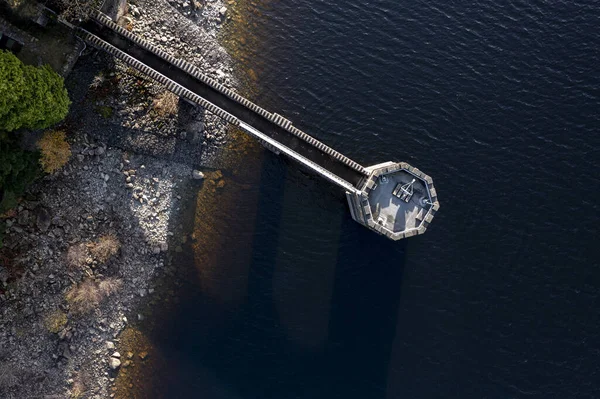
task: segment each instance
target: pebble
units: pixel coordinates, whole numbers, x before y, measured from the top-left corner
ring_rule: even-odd
[[[112,370],[114,370],[118,369],[121,365],[121,363],[119,359],[112,357],[111,357],[109,361],[109,365]]]

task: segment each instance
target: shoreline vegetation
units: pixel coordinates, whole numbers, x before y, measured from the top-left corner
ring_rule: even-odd
[[[162,367],[161,356],[144,330],[149,323],[161,323],[159,317],[177,301],[174,289],[179,273],[172,260],[190,248],[202,289],[227,304],[237,300],[222,288],[228,284],[228,271],[219,268],[218,255],[228,252],[217,222],[235,209],[240,189],[259,182],[262,148],[246,135],[230,128],[217,118],[174,98],[159,85],[102,53],[89,48],[84,51],[65,83],[72,102],[69,114],[42,141],[54,156],[43,164],[51,173],[34,183],[16,206],[2,216],[7,228],[0,273],[0,396],[10,398],[42,396],[56,398],[145,397],[152,373]],[[224,22],[239,3],[208,2],[203,5],[175,0],[130,0],[128,12],[119,22],[176,56],[187,59],[227,86],[239,86],[233,75],[234,62],[219,42],[232,33],[222,32]],[[238,251],[242,259],[250,255],[250,247]],[[207,286],[207,281],[219,281],[221,285]],[[193,226],[185,225],[185,219],[193,220]]]

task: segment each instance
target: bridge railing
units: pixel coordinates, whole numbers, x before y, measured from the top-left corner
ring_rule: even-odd
[[[164,75],[149,67],[135,58],[120,50],[91,33],[81,29],[79,34],[85,41],[125,62],[125,63],[149,76],[156,81],[162,84],[169,90],[179,96],[187,99],[197,104],[234,125],[238,126],[247,132],[273,148],[279,152],[281,152],[330,181],[341,187],[347,191],[355,194],[361,192],[355,186],[331,172],[306,158],[273,139],[249,125],[241,121],[231,114],[194,93]]]
[[[162,58],[198,80],[246,107],[284,129],[295,136],[317,148],[330,156],[334,159],[359,172],[365,175],[369,174],[366,168],[330,147],[292,125],[292,122],[277,113],[271,113],[213,79],[205,75],[195,66],[181,59],[176,58],[133,33],[116,24],[110,17],[98,11],[94,16],[97,21],[130,40],[139,46]]]
[[[346,191],[359,196],[361,192],[355,186],[331,172],[297,153],[289,149],[289,148],[268,136],[242,121],[240,121],[239,127],[254,136],[300,163],[306,167],[316,172],[327,179],[345,189]]]

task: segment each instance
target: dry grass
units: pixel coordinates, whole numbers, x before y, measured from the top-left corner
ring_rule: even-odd
[[[51,333],[55,334],[59,332],[64,328],[67,323],[67,318],[66,314],[59,310],[56,310],[47,316],[44,323],[47,330]]]
[[[14,8],[18,7],[22,4],[24,0],[8,0],[8,4],[10,7],[14,7]]]
[[[98,287],[103,297],[107,297],[115,293],[120,289],[122,285],[122,281],[120,279],[112,278],[108,278],[98,283]]]
[[[102,87],[107,80],[104,73],[102,72],[101,72],[93,78],[92,82],[89,86],[90,89],[92,89],[96,90]]]
[[[79,399],[83,397],[85,395],[86,391],[86,386],[81,383],[77,381],[75,381],[72,388],[71,389],[70,397],[73,399]]]
[[[88,244],[89,251],[92,256],[100,263],[104,263],[111,257],[117,254],[121,246],[121,245],[117,237],[113,234],[109,234],[99,238],[96,242]]]
[[[79,399],[84,397],[87,392],[87,387],[90,382],[90,378],[88,374],[79,372],[74,379],[73,384],[70,390],[70,399]]]
[[[80,284],[71,288],[66,296],[67,301],[69,302],[74,313],[83,314],[88,313],[101,303],[102,298],[103,299],[97,284],[90,280],[86,280]]]
[[[108,234],[101,237],[95,242],[80,243],[69,247],[66,258],[67,264],[70,269],[83,269],[94,260],[100,263],[104,263],[109,260],[112,256],[116,255],[120,249],[121,245],[117,237],[113,234]]]
[[[101,4],[101,0],[58,0],[54,2],[62,12],[61,11],[61,16],[71,22],[76,21],[84,21],[88,19],[90,14],[96,9],[99,8]]]
[[[64,131],[46,131],[38,143],[38,146],[41,152],[40,163],[44,171],[51,174],[63,167],[68,161],[71,155],[70,145],[66,141]]]
[[[176,114],[178,110],[178,96],[169,91],[163,91],[154,99],[153,104],[153,108],[159,116],[172,116]]]
[[[73,312],[77,314],[84,314],[88,313],[98,306],[106,298],[114,293],[120,288],[122,283],[119,279],[110,278],[103,281],[98,284],[90,280],[86,280],[78,285],[71,288],[66,295],[66,299],[69,303]]]
[[[70,268],[75,269],[79,269],[84,267],[88,262],[92,258],[89,258],[89,252],[86,244],[81,243],[72,246],[68,248],[67,255],[67,264]]]

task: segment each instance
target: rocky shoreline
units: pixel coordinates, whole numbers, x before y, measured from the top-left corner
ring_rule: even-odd
[[[138,311],[154,293],[156,279],[170,272],[170,251],[180,251],[178,233],[181,227],[177,215],[186,198],[203,184],[203,170],[214,170],[219,161],[220,151],[228,139],[225,124],[217,118],[174,98],[161,87],[103,54],[88,48],[83,53],[67,81],[72,103],[70,115],[62,128],[66,131],[72,154],[70,161],[61,171],[36,183],[24,200],[5,221],[8,227],[3,251],[8,267],[0,270],[0,398],[100,398],[113,397],[111,387],[119,370],[133,362],[133,354],[119,354],[115,349],[121,332],[131,322],[142,318]],[[235,85],[230,58],[218,42],[217,33],[228,11],[222,1],[191,2],[139,0],[130,4],[129,11],[119,22],[172,54],[204,68],[204,72],[228,86]],[[145,354],[136,354],[135,361],[144,361]]]

